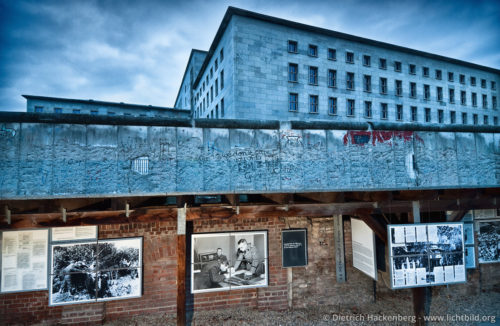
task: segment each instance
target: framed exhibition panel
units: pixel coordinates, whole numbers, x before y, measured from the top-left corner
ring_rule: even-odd
[[[260,287],[268,287],[268,246],[267,231],[245,231],[241,232],[206,233],[196,234],[191,235],[191,293],[198,293]]]
[[[1,232],[1,276],[0,280],[2,293],[40,290],[44,290],[48,288],[47,280],[48,270],[48,243],[49,233],[48,229],[39,229],[35,230],[11,231]]]
[[[388,225],[388,238],[390,258],[391,280],[391,288],[395,289],[448,284],[466,282],[464,234],[462,221],[454,223],[434,223],[422,224]]]
[[[77,242],[61,244],[51,244],[51,266],[49,296],[49,306],[120,299],[142,296],[142,237],[134,238],[109,239],[89,242]]]
[[[308,249],[307,240],[307,229],[288,229],[286,230],[282,230],[282,266],[286,268],[291,267],[307,266],[308,262],[307,247]]]
[[[375,234],[365,222],[359,219],[351,218],[352,251],[353,253],[353,266],[375,280],[377,280],[377,262],[376,255]]]
[[[50,229],[50,233],[51,237],[50,238],[51,242],[63,242],[76,241],[93,240],[97,240],[98,234],[98,226],[77,226],[75,227],[56,227]]]
[[[477,242],[478,252],[478,259],[479,263],[495,263],[500,262],[500,219],[494,219],[490,220],[482,220],[476,221],[476,224],[478,232]]]

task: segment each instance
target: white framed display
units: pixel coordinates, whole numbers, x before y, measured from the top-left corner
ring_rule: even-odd
[[[0,233],[2,237],[1,242],[1,293],[12,292],[43,290],[47,289],[47,276],[48,268],[47,264],[48,258],[48,229],[36,229],[38,230],[5,231]]]
[[[368,225],[364,221],[355,218],[351,218],[352,249],[353,255],[353,266],[375,280],[377,280],[377,265],[376,256],[375,237],[374,233]]]
[[[388,225],[388,239],[390,256],[391,282],[391,288],[395,289],[448,284],[466,282],[464,234],[462,222],[448,223],[432,223],[422,224]]]
[[[56,227],[50,229],[51,238],[51,242],[63,242],[74,241],[93,240],[97,240],[98,234],[98,226],[77,226],[75,227]]]
[[[490,220],[482,220],[476,221],[477,225],[478,234],[477,238],[478,258],[478,263],[496,263],[500,262],[500,219],[492,219]]]
[[[268,250],[267,231],[243,231],[239,232],[207,233],[195,234],[191,235],[191,293],[198,293],[220,291],[225,291],[248,288],[268,287]]]
[[[52,252],[49,294],[49,306],[121,299],[142,296],[142,237],[132,238],[108,239],[95,241],[51,244],[51,254]]]

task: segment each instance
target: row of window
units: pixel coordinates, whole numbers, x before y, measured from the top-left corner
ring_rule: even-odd
[[[298,41],[288,40],[288,53],[298,53]],[[307,54],[312,57],[318,57],[318,45],[309,44]],[[345,54],[345,59],[346,63],[353,64],[355,63],[355,59],[354,52],[346,51]],[[337,60],[337,50],[329,47],[327,50],[327,58],[330,60]],[[372,59],[370,55],[362,55],[362,64],[367,67],[372,67]],[[417,75],[417,66],[414,64],[408,64],[408,73],[412,75]],[[438,80],[443,80],[443,71],[440,69],[434,69],[434,78]],[[378,65],[379,69],[387,69],[387,59],[383,58],[379,58]],[[394,70],[397,72],[402,72],[402,62],[398,61],[394,61]],[[426,77],[430,77],[430,68],[424,66],[422,69],[422,76]],[[455,82],[455,76],[454,72],[448,72],[448,82]],[[459,81],[462,85],[466,83],[466,76],[463,74],[459,74]],[[470,75],[469,80],[471,86],[476,86],[476,77]],[[480,82],[482,88],[487,88],[487,83],[486,79],[481,79]],[[491,80],[490,84],[491,90],[496,90],[496,82]]]
[[[299,112],[299,93],[289,93],[289,111],[294,112]],[[328,115],[338,115],[338,99],[335,97],[328,97],[327,107],[328,107]],[[319,99],[318,95],[309,95],[309,113],[319,113]],[[346,99],[346,115],[349,117],[355,117],[356,113],[355,99]],[[373,109],[371,101],[364,101],[363,109],[363,116],[366,118],[373,118]],[[388,103],[380,103],[380,118],[385,120],[389,118]],[[395,107],[395,119],[398,121],[402,121],[404,116],[404,110],[403,105],[397,104]],[[418,122],[418,106],[410,106],[410,122]],[[432,108],[424,108],[424,121],[428,123],[432,121],[431,116]],[[437,113],[437,123],[444,123],[444,110],[438,108]],[[457,123],[457,115],[456,111],[449,111],[449,120],[451,124]],[[461,112],[462,124],[468,124],[467,116],[469,115],[465,112]],[[483,115],[483,124],[488,125],[489,123],[489,119],[488,115]],[[473,124],[478,124],[478,114],[473,114]],[[493,119],[493,124],[498,126],[498,117],[494,116]]]
[[[81,109],[72,109],[71,112],[73,114],[82,114],[99,115],[99,110],[82,111]],[[145,117],[149,115],[145,113],[137,114],[132,114],[128,112],[124,112],[123,115],[126,116],[136,116]],[[44,111],[44,107],[40,106],[35,106],[35,112],[38,113],[43,113]],[[60,114],[64,113],[62,108],[60,108],[56,107],[54,108],[53,109],[53,113]],[[110,116],[119,115],[120,115],[118,112],[118,114],[114,111],[106,111],[106,114]],[[161,117],[163,115],[159,114],[154,115],[157,117]]]
[[[219,86],[221,92],[224,88],[224,70],[221,70],[218,78],[215,79],[214,84],[210,86],[210,90],[206,92],[205,96],[200,100],[200,97],[199,92],[196,96],[196,102],[200,101],[198,107],[197,105],[197,110],[199,110],[202,115],[205,111],[214,100],[219,94]],[[214,91],[215,88],[215,93]]]
[[[298,64],[294,63],[289,63],[288,76],[288,82],[298,82]],[[328,87],[337,88],[337,71],[332,69],[328,69],[327,74],[327,83]],[[318,85],[318,67],[309,66],[309,72],[308,76],[309,84],[314,85]],[[346,90],[355,90],[355,74],[352,72],[346,72]],[[363,75],[363,91],[368,92],[372,92],[372,79],[370,75]],[[388,94],[388,79],[380,76],[379,89],[380,94]],[[403,80],[395,80],[395,96],[403,96]],[[417,83],[413,82],[409,82],[409,97],[413,98],[417,98]],[[448,88],[448,103],[455,104],[455,88]],[[436,89],[436,100],[440,102],[444,101],[443,91],[443,87],[438,86]],[[423,98],[426,100],[430,100],[430,85],[424,84],[423,87]],[[462,90],[460,94],[460,103],[467,106],[466,93],[467,92]],[[471,100],[472,106],[477,106],[477,93],[473,92],[471,94]],[[486,94],[482,94],[482,104],[483,108],[487,108],[488,104],[488,99]],[[497,97],[492,95],[492,107],[497,108]]]
[[[214,66],[210,67],[209,71],[206,75],[205,79],[200,86],[195,96],[195,103],[197,103],[202,97],[206,89],[207,92],[203,98],[204,106],[208,106],[207,101],[208,103],[209,90],[208,90],[210,81],[214,76],[214,70],[216,75],[219,68],[219,63],[222,63],[224,59],[224,49],[222,48],[220,49],[218,58],[215,58],[214,62]],[[217,97],[219,90],[219,78],[220,80],[220,89],[222,90],[224,87],[224,71],[222,68],[219,74],[219,77],[215,79],[214,85],[210,85],[210,92],[211,98],[210,103],[213,101],[214,87],[215,84],[215,92]]]
[[[206,118],[216,119],[220,118],[224,118],[225,114],[225,111],[224,98],[222,98],[219,103],[215,105],[215,108],[210,111],[210,114],[207,114]],[[200,108],[197,108],[195,112],[195,118],[199,118],[203,117],[204,112],[202,112]]]

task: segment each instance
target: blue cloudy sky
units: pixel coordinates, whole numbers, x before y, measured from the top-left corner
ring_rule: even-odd
[[[378,0],[308,1],[287,0],[203,1],[199,0],[167,1],[102,1],[88,0],[84,1],[0,0],[0,111],[25,111],[25,101],[20,94],[101,100],[164,106],[173,106],[191,48],[208,50],[226,9],[229,5],[287,19],[468,61],[500,69],[500,1],[420,0]]]

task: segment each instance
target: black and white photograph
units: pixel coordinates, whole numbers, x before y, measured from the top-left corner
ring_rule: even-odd
[[[462,223],[441,223],[437,224],[401,225],[388,225],[390,245],[390,260],[392,276],[392,288],[399,288],[466,282],[465,275],[464,235]]]
[[[478,259],[479,263],[493,263],[500,262],[500,220],[492,220],[488,221],[482,221],[478,222]]]
[[[96,242],[89,242],[52,245],[52,261],[50,297],[49,305],[56,305],[125,298],[141,296],[142,275],[141,271],[142,265],[142,238],[128,238],[122,239],[107,240]]]
[[[191,292],[195,293],[230,290],[235,289],[259,287],[265,287],[268,283],[268,270],[267,231],[253,231],[251,232],[237,232],[194,234],[192,236],[191,274],[192,280]]]

